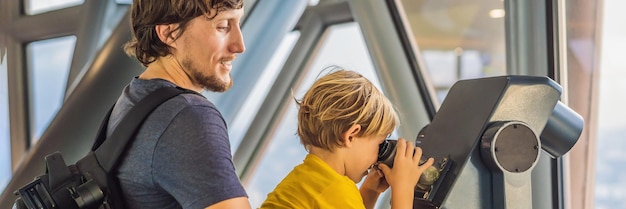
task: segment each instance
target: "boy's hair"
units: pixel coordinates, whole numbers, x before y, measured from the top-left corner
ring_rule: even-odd
[[[358,73],[341,69],[324,76],[317,80],[298,103],[299,108],[298,115],[298,134],[304,147],[313,146],[332,151],[336,148],[343,146],[342,135],[352,126],[357,124],[361,125],[361,129],[357,136],[364,137],[382,135],[389,135],[399,123],[397,114],[392,104],[370,81]]]
[[[181,36],[184,32],[190,20],[199,16],[203,15],[210,19],[214,18],[220,12],[233,9],[239,9],[243,7],[243,0],[133,0],[131,8],[131,13],[130,24],[133,37],[124,47],[127,54],[135,57],[145,66],[153,62],[159,57],[165,56],[170,54],[170,47],[161,41],[156,33],[155,26],[158,25],[172,24],[179,23],[178,27],[167,35],[177,34],[175,39]]]

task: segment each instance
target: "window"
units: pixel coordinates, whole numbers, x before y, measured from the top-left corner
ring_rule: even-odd
[[[7,56],[5,48],[0,47],[0,85],[0,95],[0,191],[4,190],[11,177],[12,166],[11,157],[10,129],[8,105],[8,89],[7,82],[8,84],[7,75]]]
[[[254,173],[247,187],[248,194],[253,208],[259,207],[265,199],[267,194],[272,191],[279,182],[297,165],[301,163],[307,153],[301,144],[296,134],[297,126],[297,108],[293,103],[288,106],[288,110],[284,117],[281,119],[277,133],[270,140],[269,145],[265,151],[258,166],[258,172]],[[317,78],[321,71],[325,68],[332,65],[337,65],[347,69],[357,71],[374,83],[378,88],[382,90],[369,54],[357,23],[348,23],[344,24],[332,26],[328,29],[327,37],[315,59],[306,74],[301,86],[294,86],[294,96],[300,99]]]
[[[617,0],[607,0],[599,11],[603,11],[602,24],[601,50],[599,87],[598,116],[598,133],[595,184],[595,208],[599,209],[620,208],[626,208],[626,170],[626,155],[623,151],[626,147],[626,121],[625,123],[626,113],[623,108],[626,104],[626,84],[624,80],[626,76],[626,62],[623,58],[621,53],[626,46],[626,34],[624,16],[621,12],[622,8],[626,6],[626,2]]]
[[[506,74],[504,7],[504,2],[499,0],[477,1],[454,0],[450,1],[424,0],[401,0],[401,6],[407,16],[409,28],[415,39],[435,89],[440,101],[444,99],[450,87],[460,79],[468,79]]]
[[[264,99],[268,93],[271,85],[278,75],[297,40],[299,36],[299,31],[293,31],[295,32],[288,33],[280,45],[263,73],[256,83],[250,94],[250,98],[247,99],[234,119],[233,123],[229,129],[229,133],[231,144],[231,151],[234,153],[241,142],[247,129],[254,118],[254,113],[258,111]]]
[[[28,66],[30,74],[30,79],[29,88],[31,92],[31,107],[32,113],[31,124],[32,126],[31,131],[32,135],[31,144],[34,144],[39,138],[50,122],[62,105],[72,56],[76,39],[75,36],[64,37],[33,42],[27,45],[26,49],[27,53]]]
[[[85,0],[25,0],[25,13],[29,15],[34,15],[60,9],[82,4]]]
[[[132,4],[132,0],[114,0],[117,2],[115,3],[122,4]]]

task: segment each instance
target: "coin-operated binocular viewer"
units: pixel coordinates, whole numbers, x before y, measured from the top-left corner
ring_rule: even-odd
[[[528,209],[532,208],[531,172],[538,161],[542,149],[554,158],[561,157],[572,148],[580,136],[583,126],[583,118],[560,102],[561,86],[547,77],[525,76],[502,76],[459,81],[453,85],[431,123],[421,129],[415,144],[423,149],[423,156],[435,158],[436,180],[430,185],[417,185],[415,195],[414,208],[509,209],[513,208]]]

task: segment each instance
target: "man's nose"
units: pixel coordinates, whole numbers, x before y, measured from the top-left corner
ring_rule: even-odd
[[[234,53],[243,53],[245,50],[245,46],[242,33],[241,28],[237,26],[232,32],[231,43],[229,47],[229,50]]]

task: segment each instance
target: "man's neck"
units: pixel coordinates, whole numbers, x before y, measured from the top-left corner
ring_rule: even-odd
[[[164,57],[160,57],[154,62],[149,64],[145,71],[138,78],[146,80],[153,79],[163,79],[171,82],[182,88],[193,90],[198,92],[202,92],[203,88],[197,84],[194,84],[188,74],[186,74],[183,68],[173,56],[169,55]]]

